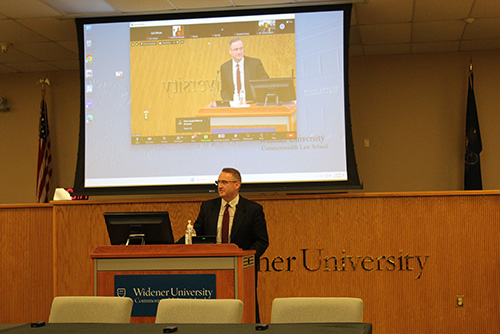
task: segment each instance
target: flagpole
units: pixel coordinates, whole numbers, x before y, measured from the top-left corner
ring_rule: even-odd
[[[470,58],[469,66],[468,83],[469,85],[473,87],[473,70],[472,55]]]

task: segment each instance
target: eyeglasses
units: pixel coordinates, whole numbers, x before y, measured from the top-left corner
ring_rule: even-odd
[[[215,183],[216,186],[219,186],[219,184],[224,185],[224,186],[227,185],[232,182],[233,183],[239,182],[237,181],[220,180],[216,180]]]

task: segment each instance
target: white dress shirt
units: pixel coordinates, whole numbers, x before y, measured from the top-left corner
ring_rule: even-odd
[[[234,216],[236,210],[236,206],[239,202],[239,193],[232,201],[228,202],[221,198],[221,208],[220,208],[218,221],[217,228],[217,234],[216,239],[217,243],[221,243],[222,239],[222,222],[226,204],[230,204],[228,209],[230,218],[229,221],[229,235],[228,242],[230,243],[231,241],[230,236],[232,228]]]
[[[239,65],[240,70],[241,90],[245,92],[246,91],[244,83],[245,82],[244,77],[244,59],[243,57],[239,63],[235,63],[234,58],[232,62],[233,66],[233,81],[235,89],[234,90],[233,94],[237,94],[237,81],[236,76],[237,66],[235,65]]]

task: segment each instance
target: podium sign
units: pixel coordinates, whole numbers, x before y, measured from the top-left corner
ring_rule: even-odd
[[[156,317],[158,303],[162,299],[176,298],[197,299],[216,299],[216,276],[213,274],[179,274],[177,275],[115,275],[114,279],[115,283],[115,296],[124,297],[130,297],[134,302],[132,313],[132,317]]]

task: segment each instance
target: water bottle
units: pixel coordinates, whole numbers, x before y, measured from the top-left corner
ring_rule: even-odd
[[[192,244],[192,237],[194,230],[193,226],[191,224],[191,220],[188,220],[188,223],[187,228],[185,234],[185,244]]]
[[[239,104],[242,105],[246,104],[246,95],[244,90],[242,89],[239,94]]]

